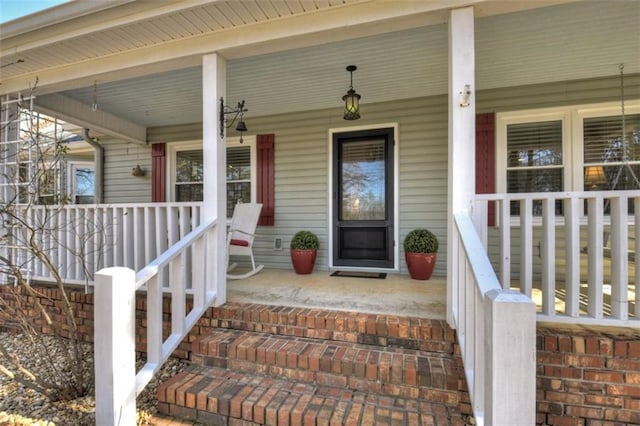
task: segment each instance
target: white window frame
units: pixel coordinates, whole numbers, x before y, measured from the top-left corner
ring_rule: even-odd
[[[167,201],[175,202],[176,161],[178,152],[183,151],[203,149],[202,140],[196,140],[194,141],[187,141],[171,143],[167,144],[167,163],[166,186],[166,191]],[[226,147],[246,146],[250,146],[251,176],[251,198],[250,202],[255,203],[257,196],[257,139],[255,135],[248,135],[243,137],[242,144],[239,137],[231,137],[226,139]]]
[[[588,118],[612,116],[621,116],[622,112],[622,107],[619,101],[607,103],[581,106],[573,111],[574,122],[573,129],[575,135],[574,142],[574,154],[580,161],[580,167],[575,167],[573,179],[575,184],[576,191],[583,191],[584,185],[584,119]],[[640,101],[625,102],[625,116],[630,115],[640,114]]]
[[[549,108],[538,110],[526,110],[514,112],[497,113],[496,132],[497,137],[496,142],[496,191],[502,193],[507,193],[508,150],[507,145],[507,126],[514,124],[521,124],[537,122],[554,121],[562,121],[562,164],[564,188],[561,190],[567,190],[567,185],[570,181],[571,175],[572,154],[570,140],[570,126],[571,120],[570,114],[564,108]],[[535,168],[537,169],[545,168],[544,166]],[[526,170],[524,167],[519,170]]]
[[[77,186],[76,175],[75,170],[79,168],[91,168],[94,172],[94,177],[96,171],[94,162],[90,161],[71,160],[68,164],[67,173],[67,187],[70,193],[72,204],[76,204],[76,190]],[[94,191],[93,195],[95,204],[95,179],[94,182]]]
[[[604,103],[576,105],[561,107],[535,109],[497,113],[496,118],[496,192],[507,193],[507,125],[543,121],[562,120],[563,154],[563,175],[564,187],[561,191],[584,191],[584,156],[583,119],[588,118],[621,115],[622,110],[620,102],[608,102]],[[640,114],[640,100],[625,101],[625,115]]]
[[[172,202],[176,202],[176,195],[175,191],[176,181],[176,162],[178,153],[182,151],[201,150],[203,149],[202,140],[198,141],[186,141],[167,144],[167,162],[166,185],[166,199]]]

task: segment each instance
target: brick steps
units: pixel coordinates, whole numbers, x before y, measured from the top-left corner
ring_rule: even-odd
[[[396,425],[463,425],[470,409],[465,379],[455,334],[444,321],[414,318],[267,305],[230,303],[213,310],[211,316],[201,319],[188,351],[192,364],[189,369],[158,386],[158,409],[160,413],[200,424],[231,425]]]
[[[453,358],[420,351],[315,339],[271,335],[263,333],[219,329],[193,343],[192,362],[203,365],[281,377],[296,381],[336,386],[354,390],[416,398],[424,398],[454,405],[458,402],[460,369]]]
[[[465,424],[457,406],[397,396],[387,396],[319,384],[301,383],[265,376],[241,373],[215,367],[192,366],[189,370],[174,377],[159,388],[159,411],[172,416],[201,423],[220,425],[228,424],[261,425],[461,425]]]

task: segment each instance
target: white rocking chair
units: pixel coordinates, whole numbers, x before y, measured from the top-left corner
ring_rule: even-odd
[[[260,265],[256,267],[252,249],[257,224],[262,207],[262,204],[256,203],[238,203],[235,207],[230,227],[228,231],[227,244],[227,278],[232,279],[243,279],[251,276],[263,269],[264,265]],[[229,273],[239,265],[236,263],[229,265],[229,260],[230,256],[250,256],[253,269],[243,274],[234,275]]]

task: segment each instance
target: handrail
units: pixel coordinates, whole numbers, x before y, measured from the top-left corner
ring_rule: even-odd
[[[96,393],[96,418],[99,424],[135,424],[135,396],[141,392],[216,298],[219,287],[225,284],[218,281],[219,276],[213,268],[214,262],[210,260],[220,248],[219,227],[216,219],[197,227],[136,273],[132,269],[120,267],[105,268],[96,273],[95,300],[94,326]],[[136,339],[135,320],[135,292],[146,284],[147,363],[135,374],[135,343]],[[171,321],[170,332],[167,338],[163,339],[163,293],[165,281],[168,281],[171,300]],[[191,312],[186,311],[186,291],[188,283],[192,286],[193,300]]]
[[[217,220],[200,225],[164,252],[142,269],[136,273],[136,289],[138,289],[145,283],[158,274],[159,270],[193,244],[194,241],[199,238],[211,227],[217,225]]]
[[[454,216],[455,227],[453,236],[454,278],[453,318],[458,335],[473,411],[477,424],[535,424],[536,383],[535,360],[536,353],[535,340],[535,305],[531,299],[520,293],[502,289],[471,218],[467,212],[456,212]]]

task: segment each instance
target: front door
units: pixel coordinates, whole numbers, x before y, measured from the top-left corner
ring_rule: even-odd
[[[394,128],[339,133],[333,135],[334,204],[333,219],[333,266],[383,268],[392,268],[394,264],[394,255],[393,178]]]

